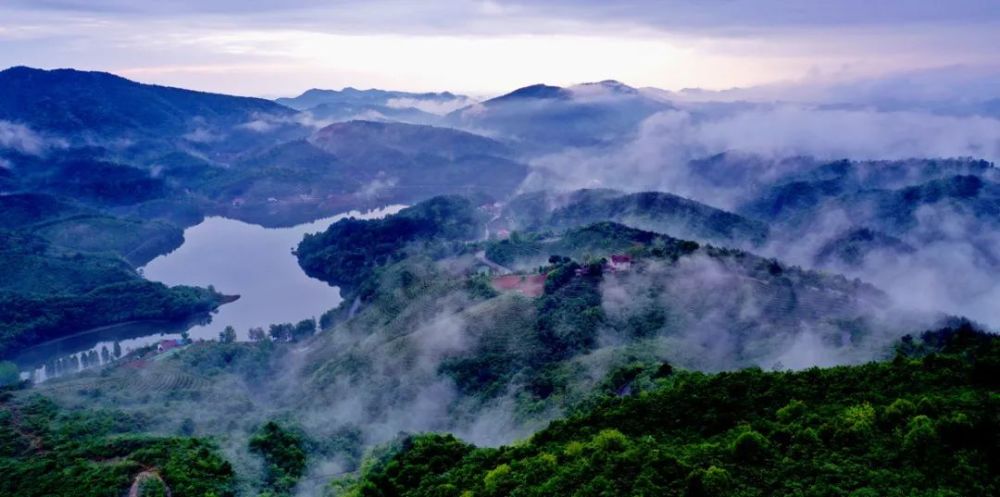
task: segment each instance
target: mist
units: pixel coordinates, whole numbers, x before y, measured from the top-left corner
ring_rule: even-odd
[[[778,105],[711,116],[683,110],[668,110],[656,114],[643,121],[632,140],[610,150],[572,149],[539,157],[530,162],[532,172],[523,185],[522,190],[554,189],[563,190],[604,187],[629,191],[660,190],[686,196],[723,209],[732,209],[747,196],[749,187],[775,180],[798,169],[795,158],[808,157],[818,160],[852,159],[861,160],[895,160],[919,157],[975,157],[993,161],[1000,158],[1000,120],[976,116],[966,117],[944,116],[918,112],[881,112],[870,110],[830,110],[800,105]],[[753,168],[749,171],[733,171],[738,176],[752,176],[754,183],[737,187],[709,183],[702,180],[692,161],[721,153],[746,154],[754,158],[733,166]]]
[[[401,98],[392,98],[386,101],[386,106],[392,108],[404,109],[411,108],[432,114],[444,116],[449,113],[468,106],[474,103],[474,101],[466,98],[456,98],[448,100],[440,99],[429,99],[407,98],[399,97]]]
[[[43,137],[24,125],[2,120],[0,120],[0,150],[4,148],[31,155],[40,155],[52,145],[56,143]]]

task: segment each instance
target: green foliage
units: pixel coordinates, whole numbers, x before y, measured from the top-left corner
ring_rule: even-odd
[[[260,344],[235,342],[226,344],[222,343],[215,343],[195,344],[177,357],[184,368],[208,376],[212,376],[225,372],[233,373],[251,381],[264,380],[273,376],[276,360],[280,358],[281,349],[274,350]]]
[[[142,480],[139,487],[139,495],[142,497],[167,497],[167,491],[166,487],[161,479],[154,477],[150,477]]]
[[[207,289],[183,286],[169,287],[157,282],[152,282],[136,277],[135,280],[103,286],[81,295],[28,295],[0,292],[0,355],[7,354],[23,347],[64,336],[68,333],[111,324],[137,320],[159,320],[182,321],[198,314],[206,313],[219,306],[222,296]]]
[[[281,323],[277,324],[273,324],[269,325],[268,335],[271,340],[277,342],[288,342],[293,341],[294,325],[290,323]]]
[[[265,466],[265,484],[274,495],[291,495],[298,481],[305,472],[307,459],[304,437],[295,431],[284,428],[274,421],[270,421],[261,426],[249,441],[249,449],[263,458]]]
[[[321,315],[318,324],[320,330],[327,330],[333,327],[337,320],[338,315],[341,311],[341,307],[337,307],[326,311]]]
[[[600,265],[582,268],[575,261],[567,264],[560,264],[549,272],[545,282],[544,294],[537,299],[538,317],[536,328],[540,340],[545,347],[546,354],[555,359],[564,359],[593,348],[596,342],[598,327],[604,318],[601,302],[600,284],[601,278]],[[578,276],[577,270],[583,270],[585,274]]]
[[[466,284],[466,289],[473,298],[482,299],[489,299],[498,296],[499,294],[492,286],[489,276],[482,274],[476,274],[469,277]]]
[[[219,333],[219,342],[225,344],[232,343],[236,341],[236,333],[235,329],[231,326],[226,326],[223,331]]]
[[[738,436],[732,445],[732,455],[736,460],[751,464],[760,462],[767,458],[770,451],[770,442],[761,434],[752,430],[748,430]]]
[[[569,229],[557,237],[550,232],[524,234],[504,240],[486,242],[486,255],[492,260],[503,265],[518,267],[536,264],[542,259],[544,254],[561,254],[555,262],[550,260],[550,264],[564,264],[569,262],[569,257],[584,261],[591,256],[607,255],[615,253],[626,253],[636,256],[647,256],[675,260],[679,257],[693,252],[700,247],[697,243],[673,238],[669,236],[628,227],[624,225],[611,222],[598,222],[593,224]]]
[[[315,319],[306,319],[294,324],[290,323],[270,324],[268,334],[269,338],[276,342],[292,342],[304,339],[313,335],[317,330],[317,324]]]
[[[301,340],[309,337],[316,333],[317,329],[317,323],[315,319],[304,319],[296,324],[292,332],[293,340]]]
[[[47,399],[35,397],[22,400],[0,400],[0,485],[0,495],[15,497],[97,497],[125,495],[140,473],[159,475],[138,480],[143,495],[163,495],[168,493],[176,497],[233,496],[235,488],[234,474],[228,462],[220,457],[215,446],[206,440],[181,437],[160,437],[136,434],[145,428],[142,419],[112,411],[65,412]]]
[[[540,258],[543,253],[542,235],[531,234],[516,236],[513,233],[510,238],[503,240],[499,240],[488,242],[485,250],[487,258],[501,265],[511,265],[522,259],[530,260]]]
[[[29,295],[38,294],[70,295],[84,293],[100,286],[133,280],[138,277],[127,263],[114,256],[86,254],[54,246],[45,240],[34,235],[9,233],[0,231],[0,272],[5,276],[0,282],[0,291]]]
[[[19,369],[13,362],[7,361],[0,361],[0,387],[11,385],[16,383],[20,380]]]
[[[500,449],[472,448],[448,436],[426,435],[412,438],[393,455],[367,467],[350,489],[351,495],[418,497],[435,495],[520,496],[577,495],[749,496],[790,495],[825,497],[891,495],[997,495],[1000,491],[996,435],[1000,429],[999,377],[982,377],[978,371],[1000,365],[1000,339],[981,334],[946,353],[932,353],[925,358],[794,372],[763,372],[758,369],[712,375],[676,371],[660,380],[659,387],[626,397],[608,396],[596,406],[570,418],[557,421],[525,443]]]
[[[335,223],[322,233],[306,235],[297,248],[296,253],[300,266],[311,276],[348,290],[358,289],[373,273],[375,269],[390,262],[399,260],[403,255],[402,249],[411,243],[422,242],[466,240],[477,236],[481,223],[479,215],[468,199],[452,196],[441,196],[425,201],[383,219],[366,221],[352,218],[342,220]]]
[[[180,286],[171,288],[162,284],[145,280],[124,261],[115,256],[79,252],[56,246],[34,235],[0,232],[0,274],[5,275],[0,281],[0,358],[22,348],[90,328],[135,320],[183,320],[211,310],[220,304],[222,296],[210,290]]]

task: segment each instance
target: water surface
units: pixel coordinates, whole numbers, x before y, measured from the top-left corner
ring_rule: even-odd
[[[171,253],[159,256],[140,270],[147,279],[171,285],[213,286],[223,294],[240,296],[239,300],[222,306],[211,315],[210,322],[172,323],[143,322],[118,325],[75,335],[36,346],[23,352],[14,360],[38,381],[45,380],[56,369],[65,372],[79,368],[84,353],[90,355],[88,365],[93,366],[114,358],[115,342],[123,353],[167,339],[178,338],[185,329],[192,339],[214,340],[226,326],[234,326],[239,340],[247,340],[250,327],[267,329],[269,325],[319,317],[326,311],[339,305],[341,301],[339,289],[307,276],[299,266],[292,251],[305,234],[322,231],[342,218],[375,219],[398,212],[405,206],[395,205],[366,212],[354,211],[288,228],[267,228],[221,217],[211,217],[184,231],[184,244]]]

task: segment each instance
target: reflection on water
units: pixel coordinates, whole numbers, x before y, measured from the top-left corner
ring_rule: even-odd
[[[182,332],[199,321],[186,322],[136,322],[104,327],[41,344],[24,351],[13,360],[22,368],[26,377],[32,377],[37,382],[53,377],[110,362],[142,347],[154,344],[161,340],[180,336]],[[206,315],[200,321],[205,321],[209,319]]]
[[[116,348],[123,355],[135,349],[178,337],[186,329],[192,339],[214,340],[226,326],[234,326],[239,340],[247,340],[249,328],[320,317],[323,312],[340,305],[340,290],[305,275],[291,252],[305,234],[325,230],[330,224],[346,217],[365,219],[379,218],[399,211],[405,206],[390,206],[363,213],[355,211],[289,228],[271,229],[219,217],[212,217],[186,230],[184,244],[173,252],[156,258],[141,270],[147,279],[171,285],[213,286],[223,294],[241,296],[236,302],[224,305],[209,317],[190,323],[135,323],[104,328],[36,346],[24,352],[14,360],[37,381],[59,374],[101,364],[116,358]]]

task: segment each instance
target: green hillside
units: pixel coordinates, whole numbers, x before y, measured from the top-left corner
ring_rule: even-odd
[[[949,337],[940,351],[919,359],[902,355],[888,362],[787,373],[767,373],[753,369],[713,375],[673,371],[667,366],[636,369],[630,373],[631,395],[606,398],[593,408],[554,423],[524,443],[498,448],[476,448],[447,435],[422,435],[410,437],[371,460],[358,481],[336,482],[334,488],[347,488],[345,495],[370,497],[463,496],[640,495],[653,496],[951,496],[996,495],[1000,491],[998,431],[1000,427],[997,392],[1000,376],[1000,344],[994,335],[981,335],[968,328],[943,331]]]

